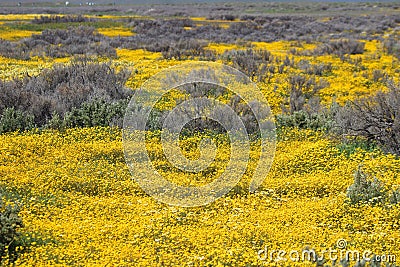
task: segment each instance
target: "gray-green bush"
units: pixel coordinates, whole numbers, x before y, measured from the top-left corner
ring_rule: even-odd
[[[367,203],[371,204],[375,204],[384,203],[387,193],[383,185],[379,180],[375,178],[371,179],[362,169],[359,165],[359,168],[355,171],[354,176],[354,182],[347,190],[347,196],[351,204]]]
[[[69,112],[67,112],[63,122],[60,121],[62,127],[81,127],[104,126],[116,126],[123,127],[123,119],[124,115],[128,102],[127,100],[121,100],[113,103],[109,103],[104,100],[95,100],[97,101],[86,102],[82,104],[79,108],[74,108]],[[54,123],[57,118],[53,118]]]
[[[309,113],[303,110],[297,111],[292,114],[282,114],[276,115],[276,124],[277,128],[286,127],[296,127],[302,129],[310,129],[322,131],[327,132],[332,130],[334,126],[334,120],[331,111],[325,110],[327,111],[322,111],[318,113],[317,112],[313,113]]]
[[[25,112],[18,110],[16,110],[12,107],[8,108],[6,108],[0,118],[0,133],[9,132],[20,130],[20,131],[29,130],[35,127],[34,120],[34,116]]]

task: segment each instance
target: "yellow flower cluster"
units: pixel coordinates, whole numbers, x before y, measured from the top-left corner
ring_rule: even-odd
[[[32,20],[38,17],[43,16],[48,16],[48,14],[1,14],[0,17],[0,21],[25,21]]]
[[[37,34],[40,33],[36,31],[22,30],[15,31],[6,26],[2,25],[1,24],[0,31],[0,38],[7,40],[14,41],[23,38],[29,37],[33,34]]]
[[[119,28],[101,28],[97,29],[99,33],[109,37],[116,37],[120,36],[122,37],[126,36],[130,36],[134,35],[132,31],[131,30],[126,28],[121,27]]]
[[[334,248],[338,238],[345,238],[350,248],[361,250],[367,249],[377,253],[399,253],[398,217],[400,213],[400,205],[392,206],[390,211],[383,207],[360,206],[356,207],[345,205],[345,190],[353,181],[352,173],[361,162],[366,169],[390,185],[399,183],[400,160],[390,156],[359,150],[347,157],[340,153],[333,142],[312,131],[286,130],[287,141],[279,141],[274,163],[261,189],[257,193],[247,194],[245,182],[239,183],[243,190],[234,192],[205,207],[197,208],[177,208],[158,203],[151,197],[145,194],[131,178],[123,157],[120,131],[112,128],[70,129],[63,133],[53,132],[1,135],[0,150],[0,187],[9,194],[2,198],[21,202],[23,206],[21,213],[25,226],[23,233],[31,245],[30,249],[22,253],[15,264],[20,266],[65,265],[184,266],[223,265],[228,263],[234,266],[259,265],[264,263],[257,258],[257,251],[267,246],[271,249],[300,250],[308,245],[319,251],[329,247]],[[191,178],[172,170],[169,177],[184,184]],[[157,156],[152,163],[168,178],[168,171]],[[155,156],[160,148],[149,139],[148,151]],[[182,149],[187,149],[195,139],[181,142]],[[216,164],[222,166],[225,159],[222,152]]]
[[[24,60],[8,58],[0,56],[0,79],[5,80],[9,80],[15,78],[22,78],[27,76],[27,75],[31,76],[35,76],[39,74],[42,70],[47,68],[51,68],[55,63],[66,64],[70,62],[70,58],[48,58],[34,57],[29,60]]]
[[[347,101],[356,99],[360,97],[372,95],[381,90],[386,90],[382,81],[374,81],[373,72],[380,71],[385,75],[392,78],[396,82],[400,81],[398,71],[400,64],[398,60],[393,56],[385,54],[383,50],[383,43],[373,40],[371,41],[365,41],[365,52],[360,55],[351,55],[349,60],[343,62],[338,56],[332,55],[311,56],[299,55],[291,55],[290,50],[295,47],[298,51],[313,50],[318,44],[300,44],[296,42],[281,41],[268,43],[262,42],[253,42],[252,45],[255,49],[264,49],[270,51],[272,55],[282,61],[287,57],[292,60],[297,64],[301,61],[307,61],[311,64],[332,64],[332,72],[316,78],[317,82],[321,79],[326,81],[328,86],[320,90],[317,95],[321,98],[323,104],[328,105],[335,101],[343,105]],[[289,92],[288,76],[292,74],[302,74],[301,70],[287,69],[289,70],[279,74],[275,68],[275,74],[271,75],[268,81],[258,81],[258,85],[267,97],[274,112],[280,112],[281,105],[283,104]],[[221,54],[228,50],[247,49],[244,47],[240,47],[236,45],[216,44],[211,44],[207,47]]]

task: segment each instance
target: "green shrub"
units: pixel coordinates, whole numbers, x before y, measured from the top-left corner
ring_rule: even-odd
[[[12,107],[10,108],[6,108],[1,116],[0,121],[0,133],[9,132],[20,130],[22,131],[25,130],[29,130],[35,127],[34,120],[34,116],[25,112],[19,111],[21,110],[16,110]]]
[[[19,244],[18,238],[19,234],[18,230],[23,226],[22,220],[19,215],[20,208],[16,205],[13,206],[9,205],[5,205],[0,197],[0,264],[4,256],[8,258],[12,261],[16,259],[17,253],[16,248]]]
[[[74,108],[69,112],[67,112],[63,123],[57,122],[57,118],[53,119],[58,123],[58,127],[63,127],[64,125],[68,127],[82,127],[105,126],[118,126],[122,127],[122,123],[126,107],[128,103],[127,100],[121,100],[113,103],[109,103],[104,100],[94,100],[96,101],[87,102],[83,103],[79,108]]]
[[[378,149],[378,148],[377,144],[373,142],[369,142],[367,139],[360,137],[361,138],[344,139],[339,143],[336,146],[340,154],[343,154],[348,158],[353,154],[357,152],[358,148],[359,149],[366,151],[371,152]]]
[[[46,123],[45,127],[46,129],[50,129],[61,130],[65,128],[65,124],[64,121],[56,111],[54,111],[50,120]]]

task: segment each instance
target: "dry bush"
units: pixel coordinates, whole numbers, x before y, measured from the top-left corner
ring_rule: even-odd
[[[378,143],[385,151],[399,155],[400,155],[400,89],[399,85],[389,84],[389,92],[379,92],[374,96],[350,102],[337,113],[336,122],[340,130],[340,132],[346,136],[360,136],[365,137],[368,141]]]
[[[238,17],[232,14],[219,14],[217,15],[211,15],[207,17],[207,20],[220,20],[233,21]]]
[[[289,92],[290,90],[289,99],[289,113],[292,114],[296,112],[304,110],[308,112],[318,112],[317,107],[320,107],[319,102],[314,102],[318,99],[317,95],[318,91],[330,85],[329,83],[322,79],[318,83],[314,77],[307,77],[303,75],[292,75],[288,77],[289,83]],[[308,102],[312,102],[312,111]]]
[[[23,50],[22,49],[18,52],[21,53],[18,55],[15,49],[15,45],[13,42],[6,40],[4,40],[0,38],[0,55],[4,56],[5,57],[25,59],[29,59],[29,55]]]
[[[80,15],[76,15],[78,16],[73,15],[59,16],[60,15],[43,16],[43,15],[39,17],[35,17],[31,22],[31,23],[36,24],[56,23],[68,23],[75,22],[73,23],[80,22],[89,22],[96,21],[98,20],[94,18],[90,18]]]
[[[81,60],[66,66],[57,65],[50,69],[43,70],[41,74],[35,77],[27,77],[22,80],[17,80],[6,82],[0,82],[0,114],[7,108],[12,108],[25,111],[29,114],[34,116],[35,122],[38,126],[44,126],[53,116],[54,111],[63,118],[66,113],[74,108],[80,107],[83,103],[98,100],[103,100],[109,103],[127,98],[132,92],[124,87],[126,81],[129,76],[129,72],[125,71],[117,72],[111,67],[110,63],[95,63],[85,60]]]
[[[332,65],[333,64],[329,63],[309,64],[311,63],[307,60],[301,60],[297,66],[307,74],[312,75],[316,75],[321,76],[326,75],[332,72]]]
[[[400,60],[400,39],[398,34],[391,34],[390,36],[383,41],[383,47],[386,53],[393,55],[398,59]]]
[[[171,43],[166,50],[162,51],[163,57],[167,59],[178,59],[176,60],[192,59],[196,57],[202,60],[206,59],[214,61],[217,57],[217,55],[214,51],[203,49],[208,44],[205,42],[194,39],[190,39],[185,41],[180,40],[176,43]]]
[[[352,39],[341,39],[332,41],[323,44],[314,49],[313,53],[315,55],[332,54],[340,56],[347,55],[362,54],[364,51],[365,43]]]
[[[244,50],[230,50],[225,52],[222,57],[225,61],[233,63],[233,67],[239,69],[253,80],[257,79],[259,81],[263,80],[267,75],[270,69],[266,67],[268,63],[272,63],[274,61],[274,57],[272,55],[269,51],[260,49],[248,49]]]
[[[185,41],[192,39],[198,39],[191,33],[193,32],[185,30],[185,27],[191,27],[195,26],[192,20],[188,19],[159,19],[155,20],[135,20],[128,24],[128,27],[132,27],[135,34],[134,36],[126,38],[121,38],[119,46],[135,49],[142,48],[155,52],[167,51],[170,46],[174,43],[178,43],[180,40]]]
[[[289,102],[290,108],[290,114],[292,114],[303,109],[306,100],[303,91],[304,85],[305,87],[306,80],[304,76],[296,75],[294,76],[290,76],[289,78],[290,90],[290,98]]]

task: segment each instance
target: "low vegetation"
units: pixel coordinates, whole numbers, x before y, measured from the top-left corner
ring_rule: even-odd
[[[347,239],[349,248],[372,250],[374,255],[368,266],[381,266],[376,256],[385,253],[399,253],[398,232],[400,213],[400,131],[399,28],[398,3],[381,2],[371,3],[300,3],[266,2],[262,3],[224,3],[187,5],[134,5],[128,9],[117,4],[92,6],[84,5],[33,7],[37,14],[50,13],[55,15],[1,15],[0,34],[0,186],[0,265],[31,266],[45,265],[180,266],[259,266],[263,264],[256,256],[260,249],[292,250],[336,248],[338,239]],[[270,171],[257,192],[248,192],[249,182],[258,162],[260,129],[250,106],[257,108],[256,103],[248,103],[227,88],[205,83],[184,84],[166,94],[154,105],[146,125],[146,150],[154,168],[165,178],[180,185],[201,185],[212,181],[225,171],[231,155],[230,141],[221,123],[200,117],[185,124],[179,138],[182,154],[196,160],[200,153],[199,144],[203,138],[211,139],[217,146],[215,160],[201,172],[186,172],[176,167],[166,158],[160,138],[167,113],[191,96],[217,99],[232,108],[243,122],[251,141],[251,151],[243,178],[227,195],[204,207],[191,208],[167,207],[151,198],[133,181],[124,157],[122,135],[123,118],[131,96],[150,77],[163,69],[182,63],[198,60],[220,62],[238,69],[250,78],[267,99],[274,115],[277,136],[276,153]],[[349,266],[353,263],[344,260],[335,262],[313,261],[317,266]],[[27,3],[21,3],[21,7],[5,7],[0,12],[28,12]],[[230,120],[223,110],[218,110],[221,120]],[[394,262],[384,262],[387,267],[396,267]],[[139,150],[141,144],[134,143],[134,151]],[[366,266],[360,260],[355,266]]]

